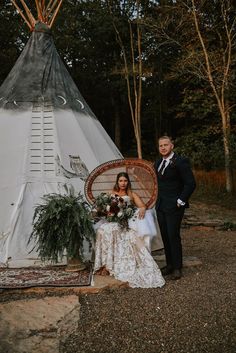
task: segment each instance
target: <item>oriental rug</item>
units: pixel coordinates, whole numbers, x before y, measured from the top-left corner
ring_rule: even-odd
[[[15,289],[19,288],[40,287],[71,287],[90,286],[91,282],[92,274],[92,268],[91,268],[76,272],[65,272],[65,266],[62,267],[56,266],[55,267],[25,268],[0,268],[0,289]]]

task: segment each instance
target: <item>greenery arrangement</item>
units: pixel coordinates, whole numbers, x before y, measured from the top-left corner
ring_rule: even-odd
[[[33,229],[29,241],[33,240],[36,241],[34,248],[36,248],[42,261],[48,260],[56,263],[61,260],[66,250],[67,258],[70,259],[78,258],[77,259],[83,260],[83,243],[86,238],[91,248],[92,241],[95,236],[91,215],[91,211],[89,205],[80,193],[76,195],[73,189],[67,190],[67,195],[53,194],[43,195],[44,203],[36,206],[33,218]]]

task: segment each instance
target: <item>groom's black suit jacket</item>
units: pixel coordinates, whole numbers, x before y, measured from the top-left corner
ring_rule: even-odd
[[[165,212],[173,211],[177,206],[177,198],[186,203],[184,207],[188,207],[188,200],[195,188],[196,184],[194,176],[192,172],[190,164],[188,159],[184,157],[178,155],[174,153],[174,154],[165,170],[163,175],[158,174],[158,169],[163,159],[161,158],[155,162],[155,167],[157,175],[158,187],[158,196],[156,206],[156,208],[164,211]]]

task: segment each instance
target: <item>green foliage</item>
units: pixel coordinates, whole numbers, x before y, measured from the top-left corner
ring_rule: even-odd
[[[227,222],[224,222],[222,229],[225,230],[229,231],[230,230],[236,230],[236,224],[230,221],[225,221]]]
[[[176,146],[175,151],[180,154],[187,156],[190,158],[193,165],[196,169],[212,170],[217,169],[224,169],[224,149],[223,142],[221,136],[213,133],[211,129],[205,127],[205,129],[200,129],[196,132],[189,133],[188,135],[176,139]],[[236,161],[235,157],[236,153],[236,136],[232,134],[231,139],[231,150],[233,159],[231,160],[232,166],[236,166]]]
[[[91,242],[95,235],[91,215],[90,207],[81,194],[75,195],[72,189],[70,190],[67,195],[53,194],[44,195],[43,198],[44,203],[36,206],[33,218],[33,229],[29,241],[33,239],[37,241],[35,246],[39,253],[40,258],[44,261],[50,260],[56,263],[62,258],[66,251],[68,258],[83,258],[83,242],[86,238],[91,247]]]
[[[0,86],[14,65],[24,46],[24,44],[29,36],[29,34],[26,26],[21,19],[10,0],[6,0],[1,2],[0,9],[0,40],[1,44],[0,57]]]

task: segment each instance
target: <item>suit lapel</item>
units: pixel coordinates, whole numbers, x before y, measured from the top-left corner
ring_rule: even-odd
[[[176,155],[175,153],[174,153],[167,166],[165,170],[165,173],[171,166],[172,168],[174,164],[177,156]]]
[[[155,167],[158,172],[158,169],[162,161],[162,158],[161,158],[157,160],[156,163]]]

